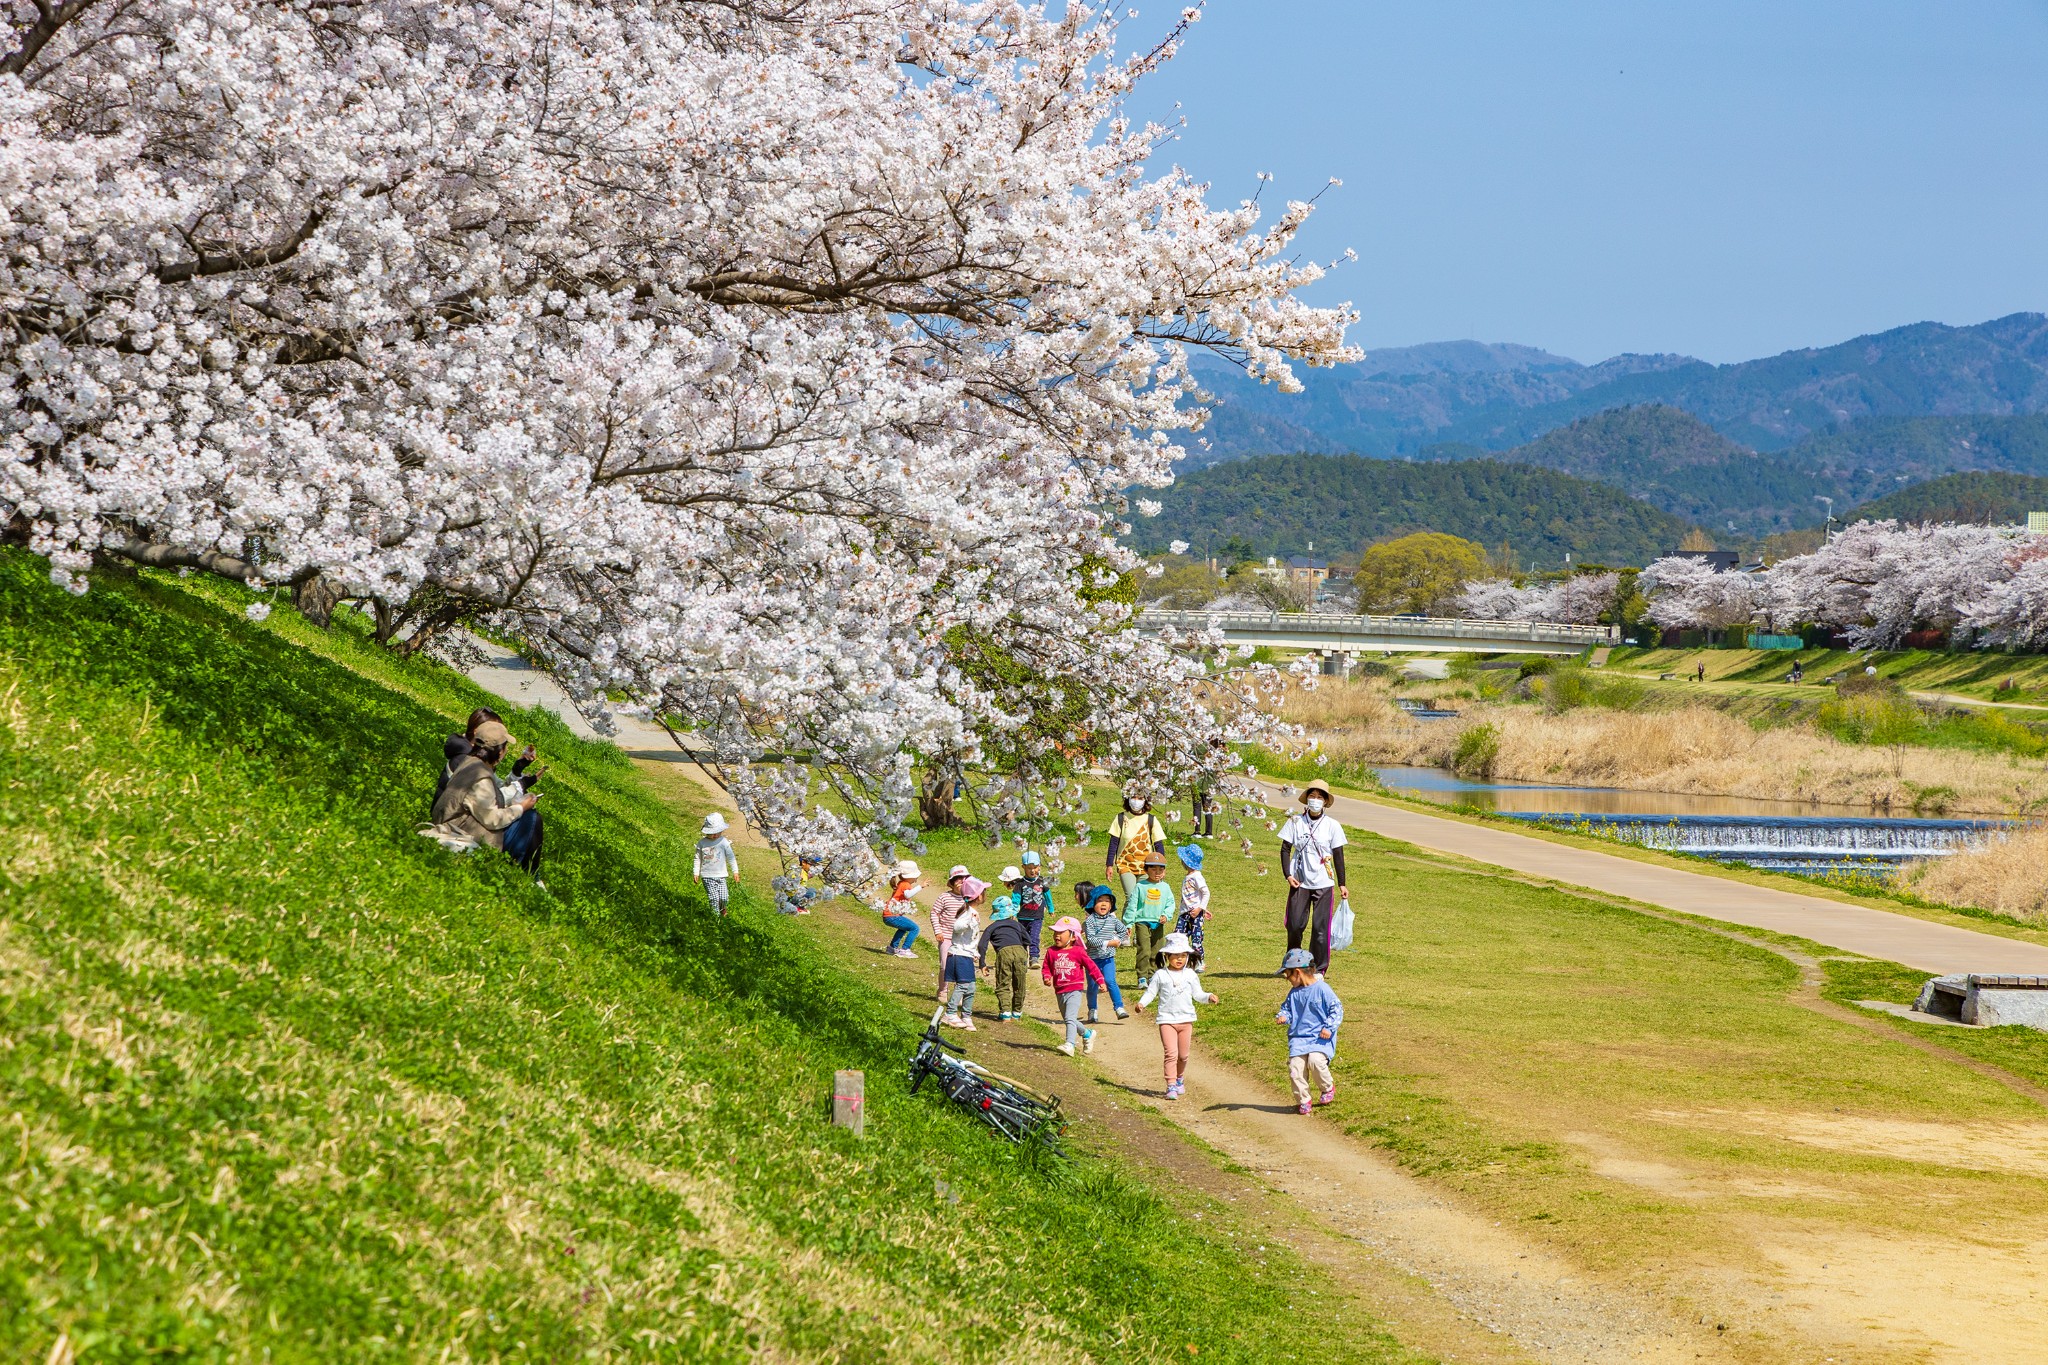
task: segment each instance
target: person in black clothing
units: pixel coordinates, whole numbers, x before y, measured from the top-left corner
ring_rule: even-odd
[[[979,946],[979,964],[986,968],[992,951],[995,957],[995,982],[999,1009],[998,1022],[1005,1022],[1023,1017],[1023,1006],[1029,974],[1028,953],[1030,935],[1024,923],[1016,917],[1014,897],[1004,896],[996,900],[994,918],[982,935]]]

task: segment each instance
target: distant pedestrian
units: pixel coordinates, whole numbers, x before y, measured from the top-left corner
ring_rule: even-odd
[[[895,931],[886,951],[893,955],[913,959],[918,956],[912,949],[920,931],[915,916],[917,907],[913,897],[921,887],[921,870],[915,862],[905,859],[897,864],[891,879],[890,894],[883,913],[883,924]]]
[[[1013,895],[997,897],[992,907],[990,923],[981,936],[978,961],[985,968],[994,955],[994,979],[999,1008],[998,1022],[1006,1022],[1022,1017],[1030,967],[1027,934],[1016,910],[1016,901]]]
[[[726,834],[729,825],[722,813],[714,811],[706,816],[701,825],[701,836],[695,847],[694,874],[704,889],[711,908],[720,917],[728,915],[730,880],[738,875],[736,850]]]
[[[1326,784],[1311,780],[1300,795],[1304,810],[1289,817],[1280,832],[1280,852],[1289,887],[1286,916],[1289,949],[1300,948],[1306,936],[1317,971],[1328,970],[1330,929],[1336,898],[1348,899],[1345,853],[1346,835],[1340,823],[1326,811],[1332,796]]]
[[[1125,902],[1123,914],[1135,950],[1137,982],[1141,989],[1148,983],[1159,944],[1176,915],[1177,905],[1173,892],[1164,880],[1166,864],[1163,854],[1155,852],[1146,857],[1144,879],[1135,883]]]
[[[1114,894],[1108,887],[1091,887],[1091,902],[1082,923],[1082,940],[1084,948],[1101,973],[1101,986],[1092,977],[1087,984],[1087,1024],[1097,1023],[1098,990],[1106,990],[1117,1020],[1129,1017],[1117,981],[1116,949],[1131,943],[1127,927],[1119,915]]]
[[[1310,1074],[1322,1088],[1317,1104],[1328,1105],[1335,1100],[1335,1086],[1330,1064],[1335,1055],[1337,1034],[1343,1018],[1342,1002],[1315,968],[1309,952],[1296,948],[1287,952],[1280,975],[1287,979],[1291,987],[1274,1018],[1287,1027],[1290,1082],[1299,1115],[1311,1113]]]
[[[1704,662],[1702,661],[1696,665],[1696,682],[1703,683],[1705,679],[1705,669]]]
[[[1205,966],[1204,931],[1206,922],[1210,917],[1210,889],[1203,874],[1204,852],[1198,845],[1182,844],[1177,848],[1177,856],[1187,871],[1182,883],[1176,931],[1186,937],[1190,943],[1191,967],[1199,972]]]
[[[969,876],[959,887],[963,902],[948,926],[943,973],[948,988],[947,1001],[949,1012],[941,1022],[974,1032],[973,1009],[977,988],[977,966],[981,928],[979,917],[982,900],[989,888],[987,883]]]
[[[1166,1099],[1177,1100],[1185,1093],[1185,1074],[1191,1050],[1197,1003],[1219,1003],[1218,995],[1206,991],[1197,972],[1189,967],[1191,945],[1184,934],[1168,934],[1160,951],[1160,959],[1145,992],[1136,1007],[1141,1013],[1157,999],[1159,1007],[1156,1017],[1162,1044]]]
[[[1065,1027],[1065,1040],[1056,1048],[1063,1055],[1073,1057],[1078,1043],[1082,1051],[1093,1052],[1095,1029],[1081,1025],[1080,1014],[1084,987],[1089,981],[1102,982],[1101,971],[1080,944],[1081,924],[1072,917],[1066,916],[1055,922],[1052,928],[1054,943],[1043,957],[1041,971],[1044,982],[1054,990]]]
[[[1034,851],[1026,851],[1022,856],[1022,876],[1015,888],[1017,899],[1017,919],[1025,927],[1028,937],[1030,967],[1034,969],[1038,966],[1041,954],[1040,937],[1043,923],[1052,908],[1052,883],[1044,877],[1041,855]]]

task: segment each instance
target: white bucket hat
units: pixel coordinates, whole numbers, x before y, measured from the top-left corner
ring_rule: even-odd
[[[1187,935],[1176,932],[1167,935],[1158,951],[1161,957],[1177,953],[1193,955],[1192,945]]]
[[[1022,872],[1014,865],[1004,866],[999,875],[998,881],[1005,883],[1011,883],[1022,879]]]
[[[729,828],[727,820],[722,813],[715,811],[706,816],[702,824],[702,833],[706,835],[714,835],[723,833]]]
[[[895,868],[895,876],[900,879],[910,879],[915,880],[921,876],[921,870],[916,862],[908,859],[904,859],[898,862]]]

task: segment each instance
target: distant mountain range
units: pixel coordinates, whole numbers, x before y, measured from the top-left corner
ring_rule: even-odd
[[[1425,528],[1460,535],[1495,550],[1506,544],[1517,561],[1557,567],[1569,552],[1574,561],[1640,565],[1676,547],[1688,529],[1687,522],[1610,486],[1527,464],[1483,459],[1417,462],[1320,455],[1275,455],[1228,462],[1186,474],[1156,495],[1165,507],[1159,517],[1135,521],[1134,543],[1143,553],[1164,550],[1173,539],[1186,540],[1195,554],[1280,555],[1313,550],[1320,555],[1352,555],[1377,540]]]
[[[1761,451],[1785,449],[1808,437],[1869,418],[2025,414],[2048,410],[2048,315],[2018,313],[1970,327],[1918,323],[1831,346],[1719,366],[1680,355],[1624,355],[1590,366],[1531,347],[1456,341],[1369,353],[1364,363],[1331,370],[1298,370],[1306,391],[1290,397],[1213,361],[1197,364],[1200,377],[1221,400],[1203,449],[1190,451],[1189,467],[1243,455],[1287,450],[1405,456],[1433,443],[1462,442],[1490,450],[1508,450],[1581,417],[1612,407],[1660,403],[1690,412],[1735,442]]]

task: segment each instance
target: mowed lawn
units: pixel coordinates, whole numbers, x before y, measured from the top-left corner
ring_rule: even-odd
[[[1405,1166],[1571,1257],[1593,1274],[1658,1285],[1684,1298],[1711,1282],[1760,1302],[1844,1269],[1867,1280],[1856,1292],[1876,1301],[1906,1271],[1893,1262],[1896,1248],[1992,1247],[1993,1266],[1969,1261],[1984,1293],[2025,1268],[2019,1249],[2048,1237],[2048,1110],[1994,1078],[1796,1004],[1799,970],[1786,958],[1721,934],[1362,835],[1348,846],[1358,939],[1334,960],[1330,979],[1346,1003],[1337,1104],[1312,1118],[1389,1152]],[[1285,946],[1276,836],[1248,817],[1255,856],[1236,851],[1240,831],[1206,844],[1216,904],[1205,983],[1223,997],[1197,1025],[1196,1066],[1221,1058],[1284,1094],[1285,1052],[1271,1014],[1287,988],[1273,975]],[[2012,1030],[1965,1036],[1930,1027],[1914,1033],[2048,1081],[2048,1037]],[[922,862],[939,875],[955,859],[990,878],[1017,850],[986,848],[967,831],[932,836]],[[1836,996],[1894,998],[1919,978],[1889,964],[1834,962]],[[1072,881],[1100,875],[1100,844],[1075,852],[1059,897],[1070,908]],[[1740,1303],[1720,1294],[1720,1313],[1741,1319]],[[1114,791],[1093,793],[1096,811],[1111,809]],[[1127,990],[1136,976],[1126,950],[1120,971]]]

